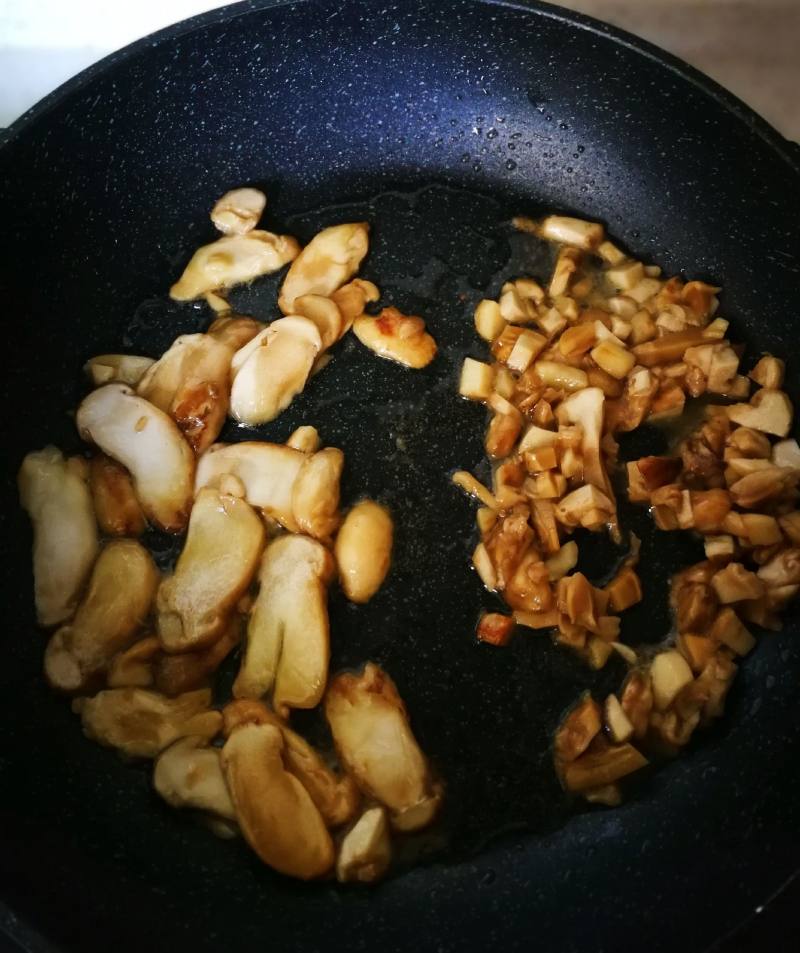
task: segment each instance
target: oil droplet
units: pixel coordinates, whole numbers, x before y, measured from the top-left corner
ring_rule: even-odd
[[[577,148],[577,152],[582,154],[585,150],[585,147],[582,145],[578,145]]]
[[[508,159],[505,164],[506,170],[512,171],[517,168],[517,162],[511,159]]]
[[[572,166],[567,166],[566,169],[567,173],[573,173],[574,170]]]

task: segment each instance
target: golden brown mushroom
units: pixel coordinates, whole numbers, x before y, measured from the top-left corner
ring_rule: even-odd
[[[236,821],[236,812],[226,784],[221,762],[221,752],[219,748],[209,746],[206,737],[189,736],[177,740],[162,752],[155,761],[153,777],[154,786],[159,795],[172,807],[194,809],[228,821]]]
[[[367,603],[381,586],[389,569],[391,558],[393,535],[393,521],[387,509],[371,500],[364,500],[352,508],[343,522],[336,539],[335,552],[342,589],[352,602]]]

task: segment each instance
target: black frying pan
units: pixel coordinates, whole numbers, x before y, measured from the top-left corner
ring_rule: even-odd
[[[747,109],[704,78],[649,46],[584,18],[539,4],[255,2],[190,20],[116,54],[63,87],[16,124],[0,154],[6,356],[2,387],[6,470],[1,511],[7,586],[0,680],[6,710],[0,722],[2,864],[6,930],[35,951],[332,949],[701,950],[745,920],[796,872],[800,858],[800,730],[798,726],[800,647],[796,614],[781,635],[766,635],[737,680],[724,721],[675,762],[640,778],[619,810],[581,810],[560,793],[548,747],[562,711],[582,689],[616,687],[623,672],[613,663],[597,676],[544,637],[520,635],[506,652],[475,644],[472,633],[479,609],[489,603],[468,566],[473,508],[447,483],[450,470],[481,461],[482,410],[454,397],[456,371],[465,353],[479,353],[469,317],[476,299],[496,292],[505,275],[541,267],[541,249],[510,236],[509,214],[559,208],[599,219],[637,256],[724,285],[723,310],[752,357],[765,348],[790,358],[790,390],[797,401],[794,322],[799,293],[800,168],[796,151]],[[164,293],[193,248],[211,236],[207,208],[224,189],[246,183],[262,185],[270,197],[268,220],[307,240],[322,224],[357,216],[372,221],[375,236],[366,269],[391,304],[424,315],[442,347],[438,361],[416,375],[375,359],[350,340],[286,414],[258,433],[283,440],[299,422],[311,422],[347,456],[346,500],[366,492],[388,500],[399,523],[396,565],[383,592],[365,609],[333,599],[334,666],[380,660],[396,678],[422,743],[448,782],[447,810],[438,828],[406,846],[397,875],[375,890],[292,883],[262,867],[241,842],[222,842],[159,803],[146,772],[87,742],[68,706],[45,688],[40,672],[43,639],[33,624],[29,527],[17,504],[13,477],[24,453],[52,441],[70,451],[80,446],[69,413],[83,391],[79,368],[89,355],[119,349],[159,354],[176,335],[207,325],[205,308],[170,304]],[[666,631],[666,578],[698,553],[694,543],[651,531],[646,514],[625,512],[626,525],[642,534],[646,603],[624,617],[624,637],[633,643],[658,638]],[[239,309],[263,318],[273,313],[275,284],[264,280],[234,298]],[[589,570],[607,572],[619,554],[598,540]],[[152,537],[166,563],[175,545]],[[315,738],[321,728],[311,716],[300,724]]]

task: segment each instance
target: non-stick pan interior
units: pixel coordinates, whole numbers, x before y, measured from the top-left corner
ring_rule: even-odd
[[[552,773],[549,740],[565,706],[583,689],[609,690],[623,675],[614,663],[598,676],[542,636],[520,635],[507,651],[476,645],[473,634],[479,610],[492,604],[469,567],[474,507],[448,484],[452,469],[481,465],[483,411],[455,397],[458,367],[465,354],[481,355],[470,319],[474,303],[512,274],[546,272],[546,252],[508,227],[511,214],[556,207],[600,219],[638,257],[724,285],[723,309],[752,358],[767,349],[792,359],[792,305],[797,299],[798,175],[769,131],[738,107],[630,45],[549,10],[476,3],[398,4],[253,4],[143,45],[102,69],[20,127],[0,155],[8,358],[4,373],[5,446],[9,456],[2,511],[8,592],[0,678],[8,711],[2,724],[4,885],[10,908],[67,949],[168,947],[256,949],[270,942],[306,951],[348,945],[397,947],[424,938],[443,951],[501,941],[508,947],[627,949],[646,939],[654,949],[701,949],[764,900],[793,870],[798,854],[796,688],[800,666],[795,620],[763,640],[737,681],[724,725],[702,736],[683,758],[642,779],[622,809],[576,813]],[[207,309],[168,303],[165,292],[194,247],[212,236],[207,208],[226,187],[259,184],[269,195],[267,221],[307,239],[324,223],[369,219],[374,238],[364,274],[380,285],[385,302],[424,316],[442,349],[434,365],[415,373],[379,361],[351,339],[288,412],[258,435],[282,441],[297,424],[311,422],[346,455],[345,502],[372,494],[392,506],[398,527],[397,559],[384,591],[366,608],[333,599],[334,667],[378,659],[397,680],[423,745],[448,784],[447,810],[439,827],[407,844],[397,876],[373,892],[293,884],[266,871],[238,842],[223,842],[159,804],[145,772],[86,742],[66,703],[49,695],[40,674],[43,639],[33,626],[28,526],[15,501],[14,474],[24,452],[52,442],[72,451],[79,446],[70,414],[82,392],[80,366],[91,354],[120,349],[157,355],[179,334],[206,326]],[[622,631],[629,642],[656,641],[667,632],[666,585],[670,572],[698,556],[693,542],[653,532],[645,513],[628,509],[625,525],[642,537],[646,604],[626,614]],[[239,309],[265,319],[274,313],[275,283],[265,279],[234,297]],[[594,541],[588,568],[599,580],[625,551]],[[322,728],[311,715],[298,723],[316,738]],[[169,541],[153,540],[169,563]],[[656,449],[663,433],[641,438]]]

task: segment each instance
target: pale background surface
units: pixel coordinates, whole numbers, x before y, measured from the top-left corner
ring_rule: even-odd
[[[636,33],[690,62],[745,100],[789,138],[800,138],[800,0],[566,0],[559,5],[577,9]],[[176,21],[221,5],[220,0],[140,0],[128,3],[111,0],[0,0],[0,126],[6,125],[56,86],[97,59],[137,38]]]

